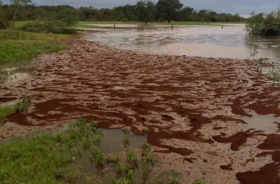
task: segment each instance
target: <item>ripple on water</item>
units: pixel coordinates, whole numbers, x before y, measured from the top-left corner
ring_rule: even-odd
[[[267,38],[251,37],[246,34],[245,25],[232,25],[230,26],[226,26],[222,30],[220,26],[180,26],[173,30],[169,28],[164,28],[153,30],[124,30],[108,31],[100,33],[95,33],[91,34],[86,37],[87,40],[94,41],[107,45],[119,48],[155,54],[180,55],[210,57],[220,58],[247,59],[267,58],[271,61],[280,63],[280,56],[279,49],[280,45],[279,38]]]

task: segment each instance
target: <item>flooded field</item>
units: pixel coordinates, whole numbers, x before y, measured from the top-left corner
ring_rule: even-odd
[[[150,29],[130,30],[103,30],[103,32],[99,34],[94,33],[87,36],[88,40],[100,42],[102,44],[113,46],[118,48],[144,52],[147,53],[159,54],[176,55],[197,56],[206,57],[244,59],[269,58],[273,62],[280,62],[280,38],[268,38],[250,37],[246,34],[245,25],[224,25],[223,28],[220,26],[200,26],[176,27],[172,30],[171,28]]]
[[[33,76],[23,76],[22,80],[13,80],[0,85],[0,104],[6,104],[25,97],[31,97],[32,101],[29,109],[24,112],[10,115],[0,124],[0,138],[4,139],[25,134],[40,129],[51,129],[61,124],[67,123],[80,118],[96,121],[99,127],[109,129],[126,128],[137,135],[148,134],[145,138],[153,146],[158,158],[163,163],[156,169],[159,173],[167,168],[175,168],[182,176],[182,183],[192,183],[198,178],[202,178],[213,184],[247,184],[280,183],[279,173],[280,169],[279,135],[280,125],[280,86],[269,83],[270,79],[259,71],[257,63],[250,60],[227,59],[218,57],[231,57],[221,55],[226,53],[231,54],[233,58],[246,58],[251,49],[250,44],[261,42],[252,40],[246,44],[246,37],[242,27],[214,27],[201,29],[212,29],[221,32],[214,37],[215,32],[206,34],[195,27],[184,29],[164,30],[122,31],[86,34],[86,39],[91,38],[101,43],[88,41],[82,36],[66,42],[70,49],[59,52],[40,56],[36,61],[29,65],[27,70]],[[279,48],[276,44],[266,51],[269,46],[262,42],[258,48],[264,47],[260,52],[268,53],[276,61],[278,57],[274,50]],[[195,35],[195,31],[201,35],[189,39],[179,31],[189,30]],[[203,56],[212,56],[217,58],[189,57],[196,49]],[[188,43],[194,47],[187,54]],[[238,52],[240,57],[233,57],[233,50]],[[221,34],[230,28],[232,34]],[[139,47],[136,47],[137,40],[136,33],[138,33]],[[209,46],[199,50],[200,46],[205,44]],[[242,38],[245,40],[243,43],[235,41]],[[154,54],[145,53],[157,53],[157,48],[162,53]],[[117,47],[104,46],[104,44],[112,45]],[[136,52],[126,49],[136,50],[143,52]],[[216,40],[215,44],[208,40]],[[15,79],[22,78],[16,75]],[[162,36],[158,35],[162,31]]]

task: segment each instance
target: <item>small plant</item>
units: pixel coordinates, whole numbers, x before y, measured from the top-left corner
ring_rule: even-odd
[[[125,178],[132,183],[133,183],[134,179],[135,181],[136,176],[135,171],[131,168],[129,167],[131,166],[127,166],[125,173]]]
[[[130,140],[128,136],[126,134],[125,137],[124,137],[122,142],[124,147],[127,148],[130,144]]]
[[[116,164],[120,162],[120,159],[118,155],[116,156],[112,157],[114,156],[109,156],[106,158],[107,162],[108,163],[112,163]]]
[[[90,149],[90,147],[91,143],[89,139],[86,139],[83,143],[83,149],[86,150]]]
[[[90,160],[92,164],[95,164],[96,168],[99,170],[103,169],[105,164],[105,157],[102,149],[96,146],[93,146],[92,150],[91,151]]]
[[[123,173],[123,168],[121,163],[119,162],[118,161],[115,165],[116,173],[117,177],[120,178],[122,177]]]
[[[150,174],[151,167],[149,163],[149,161],[148,163],[145,159],[143,162],[142,168],[143,172],[143,182],[144,184],[147,183],[149,176],[149,172]]]
[[[147,128],[143,130],[143,132],[144,136],[148,135],[150,133],[149,128],[148,130]]]
[[[129,129],[125,129],[127,128],[123,129],[123,133],[126,135],[130,134],[130,133]]]
[[[80,120],[77,120],[76,127],[79,128],[81,129],[79,130],[84,130],[84,129],[86,126],[86,121],[82,119],[78,119]]]
[[[251,56],[253,60],[255,60],[258,53],[258,46],[254,46],[254,48],[251,52],[250,56]]]
[[[31,97],[27,97],[25,98],[20,102],[16,104],[14,108],[15,108],[15,112],[18,113],[22,112],[26,110],[27,110],[31,103]]]
[[[204,179],[198,178],[200,179],[196,179],[194,182],[194,184],[207,184],[207,183]]]
[[[180,173],[174,170],[172,170],[172,178],[166,183],[169,184],[179,184],[180,179],[181,181],[181,177]]]
[[[94,146],[99,147],[101,146],[102,136],[99,135],[96,137],[95,138],[93,141]]]
[[[273,80],[275,85],[277,83],[280,82],[280,69],[275,67],[272,63],[270,71],[267,73],[267,76]]]
[[[96,146],[94,146],[91,151],[90,160],[92,164],[96,162],[94,161],[98,158],[97,157],[99,150]]]
[[[97,155],[96,156],[96,168],[99,169],[103,169],[104,167],[105,160],[104,156],[103,151],[99,151]]]
[[[138,163],[139,161],[137,156],[133,151],[129,150],[128,150],[126,154],[127,159],[127,163],[134,169],[137,169],[138,167]]]
[[[93,121],[92,120],[89,124],[90,129],[94,134],[97,133],[98,128],[96,123]]]
[[[145,142],[145,143],[142,144],[142,148],[141,155],[143,157],[147,156],[151,151],[151,145]]]

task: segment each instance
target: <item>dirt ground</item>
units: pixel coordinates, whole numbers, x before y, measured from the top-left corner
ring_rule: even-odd
[[[269,184],[280,183],[280,133],[280,125],[276,125],[273,133],[251,128],[246,129],[244,118],[256,115],[267,115],[271,114],[275,117],[280,117],[280,86],[272,86],[268,78],[258,72],[256,63],[248,60],[241,60],[175,56],[152,55],[106,47],[97,43],[86,41],[81,36],[75,39],[67,41],[70,49],[56,53],[41,56],[28,67],[29,77],[19,78],[0,84],[0,104],[10,103],[24,97],[33,97],[31,106],[26,113],[10,115],[0,126],[0,138],[4,139],[25,134],[38,129],[50,129],[64,123],[70,122],[79,118],[96,121],[101,128],[130,128],[133,133],[138,134],[149,132],[147,141],[153,145],[162,164],[155,169],[160,171],[169,168],[173,168],[182,173],[182,183],[191,183],[198,178],[203,178],[207,181],[214,184]]]

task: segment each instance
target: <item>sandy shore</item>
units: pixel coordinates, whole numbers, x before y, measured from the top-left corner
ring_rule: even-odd
[[[280,154],[279,133],[280,127],[277,123],[274,131],[269,133],[256,129],[246,128],[244,118],[256,115],[267,115],[272,114],[276,117],[280,117],[280,87],[271,85],[266,77],[258,72],[256,64],[252,61],[191,57],[150,55],[101,46],[100,44],[87,41],[80,37],[67,42],[71,49],[60,52],[41,56],[27,68],[32,76],[0,84],[0,104],[9,103],[27,96],[32,96],[32,104],[28,112],[9,116],[0,127],[0,135],[2,139],[25,134],[31,131],[43,128],[49,129],[61,124],[80,118],[96,121],[101,128],[118,128],[127,127],[131,129],[133,133],[138,134],[149,131],[148,140],[154,147],[159,159],[164,162],[156,169],[161,170],[173,167],[182,173],[183,178],[182,183],[191,183],[197,178],[202,178],[214,184],[231,184],[246,183],[254,184],[267,183],[271,184],[280,183],[279,168]]]

